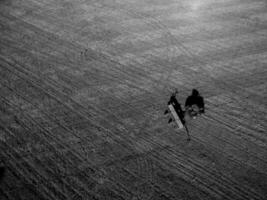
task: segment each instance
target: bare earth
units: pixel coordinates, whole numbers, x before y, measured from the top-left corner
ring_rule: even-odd
[[[0,200],[67,200],[181,200],[215,199],[228,200],[267,200],[267,0],[261,0],[42,0],[0,0],[0,165],[5,167],[5,173],[0,183]],[[205,115],[194,120],[188,120],[188,126],[193,140],[187,142],[185,130],[180,130],[167,123],[168,117],[163,115],[170,94],[175,87],[180,91],[178,99],[182,104],[193,88],[197,88],[204,97],[207,107]]]

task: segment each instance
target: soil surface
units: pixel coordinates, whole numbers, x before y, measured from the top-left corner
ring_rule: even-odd
[[[7,200],[156,200],[262,200],[267,199],[267,22],[267,2],[262,0],[81,0],[0,0],[0,189],[0,200]],[[205,99],[207,113],[195,119],[188,119],[187,123],[192,140],[188,142],[185,129],[178,129],[173,122],[168,124],[169,117],[163,115],[171,93],[176,87],[179,91],[178,99],[182,106],[193,88],[197,88]]]

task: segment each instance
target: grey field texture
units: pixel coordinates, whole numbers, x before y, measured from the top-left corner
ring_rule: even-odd
[[[7,200],[267,200],[267,0],[0,0],[0,200]],[[168,124],[168,116],[164,115],[170,95],[177,88],[179,92],[177,98],[184,108],[185,100],[193,88],[197,89],[204,98],[206,107],[205,114],[194,119],[187,119],[187,125],[192,141],[187,140],[185,129],[178,129],[173,122]]]

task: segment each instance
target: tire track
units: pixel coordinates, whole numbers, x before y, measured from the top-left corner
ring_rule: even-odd
[[[73,149],[72,148],[72,150],[73,150]],[[92,167],[92,166],[91,165],[91,167]],[[173,199],[174,199],[174,198],[173,197]]]
[[[63,146],[60,142],[56,142],[56,141],[60,141],[59,139],[57,140],[53,138],[51,133],[48,134],[50,135],[45,134],[46,136],[47,137],[53,139],[51,140],[43,138],[45,137],[39,138],[42,141],[40,142],[44,142],[48,148],[53,149],[55,154],[56,154],[61,161],[62,162],[66,161],[67,160],[63,160],[62,156],[61,156],[52,144],[54,143],[55,141],[58,146],[58,147]],[[21,153],[15,150],[12,146],[8,146],[7,150],[8,149],[14,150],[14,152],[16,152],[18,158],[22,159],[24,162],[30,164],[24,157],[21,157]],[[41,133],[48,132],[47,130],[41,128],[41,126],[32,119],[30,121],[27,116],[24,115],[24,119],[25,118],[30,122],[34,124],[34,126],[40,126],[37,128],[40,128],[43,132]],[[29,125],[29,123],[24,123],[20,122],[20,124],[24,129],[29,131],[30,133],[32,129]],[[34,158],[38,163],[42,163],[42,162],[38,157],[34,156],[34,154],[30,152],[27,152],[31,154],[30,158]],[[5,131],[9,133],[9,135],[13,135],[11,131],[6,129]],[[46,168],[45,167],[46,172],[48,170],[49,172],[53,174],[53,171],[49,170]],[[36,169],[35,167],[31,165],[30,169]],[[86,187],[82,187],[84,188],[84,191],[88,190],[87,189]],[[43,176],[43,179],[38,179],[41,180],[45,180]],[[80,161],[84,159],[79,158],[80,160]],[[73,187],[69,186],[69,189]],[[68,185],[68,184],[66,182],[64,183]],[[74,165],[72,162],[71,165]],[[14,105],[11,107],[15,107]],[[52,143],[51,145],[51,141],[53,141]],[[29,169],[28,167],[25,168]],[[66,196],[65,198],[62,199],[66,199]],[[31,137],[31,135],[28,136]],[[8,143],[5,144],[8,145]],[[53,164],[56,165],[56,163]],[[51,199],[56,199],[54,198],[53,198]],[[69,155],[70,156],[71,158],[71,155]],[[69,153],[70,154],[70,150]],[[59,175],[58,173],[57,175]],[[77,185],[79,185],[78,183]],[[77,157],[76,158],[77,160]]]
[[[54,150],[54,152],[62,162],[66,162],[66,160],[63,160],[62,155],[57,155],[59,154],[58,152],[53,145],[50,144],[51,141],[55,142],[59,147],[62,146],[64,150],[65,149],[69,149],[68,154],[69,152],[68,157],[75,157],[75,160],[79,160],[80,163],[84,163],[83,162],[85,158],[80,156],[79,157],[79,152],[76,151],[75,147],[72,147],[66,144],[67,143],[62,144],[62,143],[58,141],[61,141],[60,137],[55,138],[54,134],[50,131],[44,128],[35,121],[36,120],[30,119],[35,125],[35,126],[37,125],[40,130],[42,130],[43,135],[45,132],[46,134],[44,135],[52,139],[51,140],[47,140],[47,146],[48,144],[50,148]],[[89,167],[87,164],[86,168],[87,170],[92,171],[102,171],[101,169],[94,167],[94,165],[90,160],[86,159],[87,163],[91,164],[90,165]],[[121,183],[116,182],[116,180],[109,181],[116,183],[117,187],[122,188],[126,188],[123,186],[119,184]],[[97,181],[96,179],[92,177],[88,177],[90,181],[90,179],[92,179],[96,181]],[[74,164],[73,164],[70,162],[69,164],[75,168]],[[87,188],[85,186],[83,187],[85,191],[89,189]],[[63,176],[72,176],[71,174],[67,174]],[[28,117],[24,115],[24,119],[25,117],[29,118]],[[125,190],[129,193],[130,191]],[[15,105],[11,106],[14,107],[15,107]],[[75,181],[79,181],[78,179]],[[78,185],[80,184],[75,183]],[[24,124],[25,126],[27,125],[25,124]],[[30,128],[29,131],[31,130]]]
[[[198,60],[196,60],[194,54],[190,51],[169,32],[167,27],[163,24],[157,21],[157,19],[154,19],[153,22],[154,23],[158,26],[156,27],[162,29],[167,30],[168,35],[171,40],[171,43],[177,44],[177,42],[180,46],[179,50],[181,50],[186,53],[184,54],[189,56],[188,57],[197,61],[195,61],[195,63],[199,63]],[[137,13],[136,11],[130,10],[126,10],[119,9],[126,12],[128,13],[126,14],[134,14],[134,16],[141,17],[142,19],[146,17],[146,15]],[[232,88],[232,86],[228,87],[230,86],[225,85],[225,82],[219,81],[215,78],[211,77],[212,82],[214,82],[221,85],[221,88]],[[240,91],[241,88],[239,87],[231,90],[231,92],[238,90]],[[204,67],[205,66],[202,61],[201,62]],[[243,87],[241,91],[245,90],[243,89]],[[201,67],[200,65],[197,67]],[[251,117],[254,118],[255,116]],[[152,24],[147,24],[150,25]],[[203,71],[203,66],[202,68]]]
[[[240,188],[239,184],[235,183],[231,180],[229,180],[229,178],[222,175],[218,177],[217,172],[209,168],[209,171],[196,162],[192,161],[195,159],[190,159],[190,155],[179,154],[180,152],[175,151],[174,153],[170,151],[171,152],[166,152],[162,151],[160,152],[155,152],[153,155],[153,159],[160,163],[165,163],[167,167],[168,166],[172,166],[174,170],[175,168],[176,170],[178,165],[179,167],[180,165],[179,170],[185,170],[188,172],[182,174],[193,174],[195,179],[206,180],[206,182],[202,182],[204,186],[208,187],[209,189],[214,191],[214,194],[221,194],[225,198],[230,199],[232,199],[232,197],[230,194],[228,198],[226,194],[229,194],[230,191],[232,195],[236,195],[238,197],[235,199],[264,199],[255,192],[249,189],[249,187],[245,188]],[[173,164],[166,161],[170,159],[170,155],[171,156],[175,157],[174,158],[170,160],[178,160],[174,163]],[[178,163],[180,159],[181,156],[183,159],[183,161]],[[216,191],[215,186],[215,184],[218,189],[218,191]],[[212,189],[210,186],[208,185],[212,185]],[[158,155],[154,155],[157,154],[158,153]],[[213,183],[208,183],[211,182]]]

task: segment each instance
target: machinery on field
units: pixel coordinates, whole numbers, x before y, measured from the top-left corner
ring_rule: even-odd
[[[187,99],[185,103],[185,110],[182,109],[181,105],[178,101],[176,97],[178,93],[178,90],[175,90],[175,92],[171,94],[171,96],[168,102],[168,107],[165,111],[164,114],[169,116],[169,120],[168,123],[170,123],[175,122],[179,130],[185,128],[188,137],[187,140],[191,139],[188,128],[187,127],[186,121],[186,117],[192,118],[194,119],[205,112],[204,106],[204,102],[203,97],[200,96],[198,91],[195,89],[192,90],[192,95],[190,95]]]

